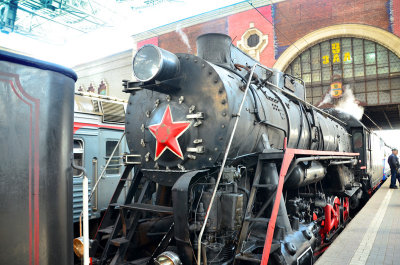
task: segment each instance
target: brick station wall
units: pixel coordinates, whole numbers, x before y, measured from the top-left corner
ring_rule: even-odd
[[[179,34],[179,26],[176,30],[157,36],[158,46],[174,53],[189,53],[196,54],[196,40],[198,36],[208,33],[220,33],[229,35],[233,39],[235,44],[239,41],[244,33],[248,30],[251,23],[265,35],[268,35],[268,43],[266,48],[260,53],[260,61],[267,66],[271,66],[275,63],[274,54],[274,37],[273,26],[266,20],[273,21],[271,6],[258,7],[258,10],[262,15],[253,9],[217,19],[209,21],[180,29],[183,34]],[[138,44],[138,48],[142,46],[143,43],[147,43],[149,39],[147,40],[141,40]],[[184,43],[184,38],[187,38],[188,44]]]
[[[184,28],[179,29],[184,33],[182,37],[177,31],[179,28],[176,30],[159,36],[159,47],[174,53],[190,53],[195,54],[197,49],[196,44],[196,40],[198,36],[207,33],[219,33],[228,34],[228,29],[227,20],[225,17],[220,19],[212,20],[207,22]],[[186,34],[189,46],[182,40]]]
[[[323,0],[288,0],[275,5],[274,21],[275,25],[276,42],[275,44],[277,48],[275,56],[277,57],[290,45],[307,34],[324,27],[340,24],[345,24],[352,23],[373,26],[386,30],[391,30],[390,18],[394,15],[391,11],[391,1],[385,0],[337,0],[333,1]],[[399,2],[400,0],[393,0]]]

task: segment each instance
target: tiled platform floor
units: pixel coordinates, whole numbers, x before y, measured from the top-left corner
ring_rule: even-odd
[[[317,260],[316,265],[344,265],[348,264],[357,265],[385,265],[387,264],[400,265],[400,189],[389,189],[389,178],[373,196],[364,207],[337,238],[323,255]]]

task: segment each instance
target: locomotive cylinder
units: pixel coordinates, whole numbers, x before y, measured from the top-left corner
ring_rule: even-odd
[[[286,183],[286,187],[291,188],[297,188],[305,186],[310,184],[315,183],[321,180],[325,177],[326,173],[326,167],[324,167],[321,163],[316,161],[312,161],[309,166],[307,166],[303,164],[296,165],[289,177]]]

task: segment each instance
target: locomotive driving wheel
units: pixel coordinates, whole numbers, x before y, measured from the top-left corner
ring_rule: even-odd
[[[338,229],[340,220],[340,207],[341,205],[340,200],[338,197],[334,196],[335,197],[332,197],[327,200],[327,204],[324,208],[325,219],[322,228],[323,238],[327,240],[329,240],[336,231]]]
[[[342,204],[340,208],[340,223],[343,224],[348,221],[349,217],[349,213],[350,207],[349,198],[347,197],[343,198],[341,198]]]

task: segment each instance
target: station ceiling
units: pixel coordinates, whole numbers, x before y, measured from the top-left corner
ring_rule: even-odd
[[[110,0],[106,1],[96,0],[0,0],[0,31],[3,33],[9,33],[13,32],[44,41],[49,43],[58,42],[64,38],[67,38],[84,33],[89,33],[101,27],[111,27],[115,26],[117,20],[123,20],[125,16],[133,16],[137,13],[145,9],[149,9],[168,2],[178,2],[181,0]],[[121,9],[126,12],[120,12]]]
[[[364,107],[364,113],[363,117],[361,121],[369,128],[376,130],[381,130],[381,129],[385,130],[390,129],[400,129],[400,105],[396,104],[387,104],[389,105],[367,106]]]

